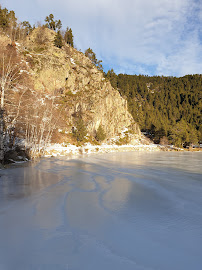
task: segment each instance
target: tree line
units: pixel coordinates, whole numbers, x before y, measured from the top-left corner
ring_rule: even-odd
[[[6,8],[2,8],[0,4],[0,30],[1,30],[8,35],[14,41],[22,40],[26,38],[36,27],[36,25],[31,26],[31,25],[28,21],[18,22],[17,18],[14,11],[12,10],[10,11]],[[45,23],[40,26],[45,27],[46,27],[56,32],[55,45],[59,47],[62,47],[64,41],[71,46],[74,47],[74,45],[72,29],[68,27],[66,27],[66,31],[62,29],[62,24],[61,20],[55,20],[54,16],[55,15],[51,14],[50,15],[46,17],[44,21]]]
[[[116,75],[112,68],[105,75],[107,79],[109,79],[113,87],[119,91],[121,95],[127,99],[128,103],[128,108],[134,119],[140,126],[140,127],[143,132],[157,143],[172,144],[181,147],[196,144],[202,141],[202,75],[188,75],[179,78],[175,77],[154,76],[152,77],[141,75],[132,75],[120,74]]]
[[[0,30],[1,30],[8,35],[13,40],[19,40],[23,39],[28,35],[30,34],[33,29],[33,28],[29,22],[28,21],[18,22],[14,11],[12,10],[10,11],[6,8],[2,8],[0,4]]]
[[[19,40],[21,41],[31,34],[31,33],[36,27],[35,25],[31,26],[31,25],[28,21],[18,22],[17,18],[14,11],[12,10],[10,11],[6,8],[2,8],[0,4],[0,30],[1,30],[8,35],[13,41],[17,41]],[[53,14],[49,14],[51,15],[46,16],[44,22],[44,24],[39,23],[38,27],[39,26],[42,28],[47,28],[52,30],[56,32],[55,38],[54,41],[54,45],[59,48],[63,47],[64,43],[69,45],[74,48],[74,38],[72,30],[70,27],[66,27],[65,31],[62,28],[62,23],[60,19],[56,20]],[[91,48],[87,48],[84,53],[100,71],[104,71],[101,63],[102,61],[97,59],[95,54]],[[40,40],[41,43],[43,43],[43,40]]]

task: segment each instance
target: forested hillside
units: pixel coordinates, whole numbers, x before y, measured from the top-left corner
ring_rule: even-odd
[[[117,88],[121,95],[127,99],[129,109],[135,121],[140,125],[141,129],[157,143],[172,143],[178,146],[184,146],[197,143],[202,140],[202,75],[189,75],[179,78],[174,77],[154,76],[152,77],[140,75],[130,75],[122,74],[116,75],[112,69],[106,75],[114,88]]]

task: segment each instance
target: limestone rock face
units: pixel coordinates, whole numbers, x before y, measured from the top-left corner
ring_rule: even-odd
[[[47,31],[39,35],[37,32],[43,30],[36,29],[25,45],[27,52],[26,58],[31,67],[34,80],[34,86],[36,91],[46,91],[50,94],[55,95],[60,95],[62,101],[64,105],[63,111],[66,117],[67,131],[70,132],[77,116],[81,116],[87,128],[89,134],[94,135],[100,124],[101,124],[106,133],[108,138],[113,136],[119,133],[126,128],[134,131],[135,133],[140,134],[139,126],[134,121],[127,109],[127,101],[120,96],[119,92],[112,87],[109,81],[105,79],[102,72],[100,72],[84,54],[71,47],[66,44],[60,49],[52,45],[55,32],[47,29],[42,31]],[[36,39],[44,35],[43,45]]]

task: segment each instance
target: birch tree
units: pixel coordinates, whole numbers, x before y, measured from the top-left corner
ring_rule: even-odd
[[[3,53],[2,62],[2,68],[0,82],[1,94],[0,113],[0,162],[3,162],[4,156],[4,136],[5,116],[5,96],[8,91],[11,87],[11,86],[15,84],[15,83],[19,77],[20,76],[19,73],[18,65],[12,63],[12,57],[11,55],[8,61],[6,61],[5,53],[4,55]]]
[[[15,114],[13,115],[11,123],[13,125],[19,115],[20,108],[21,104],[21,100],[24,93],[22,92],[20,95],[20,99],[15,101],[15,103],[12,103],[12,99],[10,93],[10,91],[16,87],[18,83],[22,82],[22,75],[21,71],[22,66],[20,60],[17,55],[16,52],[15,48],[14,48],[10,45],[8,45],[6,49],[2,50],[0,52],[0,91],[1,95],[0,106],[0,162],[3,162],[4,158],[4,142],[6,131],[6,126],[5,128],[6,120],[6,116],[7,104],[14,107]],[[16,104],[16,102],[17,101],[20,103]]]

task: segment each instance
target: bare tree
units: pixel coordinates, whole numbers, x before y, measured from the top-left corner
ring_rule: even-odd
[[[56,98],[54,94],[48,96],[47,93],[43,93],[33,90],[32,84],[27,70],[23,64],[22,59],[17,59],[13,53],[8,58],[8,53],[0,52],[0,91],[1,95],[0,112],[0,163],[3,163],[5,152],[5,139],[10,148],[14,146],[16,138],[23,139],[24,143],[25,149],[31,149],[33,156],[43,153],[46,147],[51,140],[52,134],[57,125],[60,115],[60,111],[57,106]]]
[[[5,96],[7,92],[11,87],[11,86],[15,84],[15,83],[18,79],[20,75],[19,74],[19,70],[18,65],[16,62],[15,65],[12,61],[12,55],[7,62],[6,59],[5,55],[3,52],[1,67],[2,65],[2,68],[0,80],[1,96],[0,111],[0,162],[3,162],[4,156],[4,136],[5,116]]]
[[[27,75],[23,76],[24,68],[23,64],[16,52],[16,48],[9,44],[4,48],[0,47],[0,91],[1,95],[0,108],[0,162],[2,162],[3,164],[5,148],[5,142],[6,134],[8,135],[11,130],[13,130],[18,117],[19,117],[22,99],[23,95],[27,90],[27,88],[22,86],[25,82],[25,78]]]
[[[34,91],[30,92],[29,101],[34,99],[35,100],[34,104],[30,104],[27,102],[25,106],[23,104],[23,119],[21,119],[21,126],[24,120],[24,129],[25,147],[31,149],[31,153],[32,157],[42,154],[51,140],[52,134],[57,125],[60,115],[61,110],[58,109],[56,105],[56,100],[55,96],[48,96],[47,94]]]

